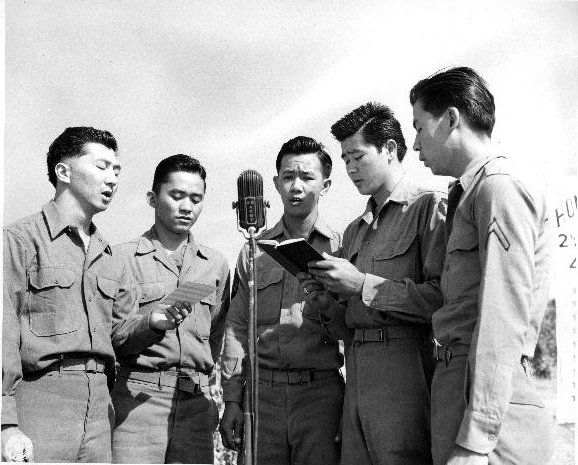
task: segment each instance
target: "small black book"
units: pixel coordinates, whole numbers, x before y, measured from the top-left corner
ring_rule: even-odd
[[[303,238],[285,240],[280,243],[274,240],[258,240],[257,243],[261,249],[269,255],[292,274],[295,275],[300,272],[308,272],[307,262],[314,261],[324,260],[324,257]]]

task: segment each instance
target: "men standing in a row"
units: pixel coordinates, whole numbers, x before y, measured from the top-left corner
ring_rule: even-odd
[[[127,277],[112,259],[111,250],[92,222],[93,216],[107,208],[116,190],[120,168],[116,155],[117,143],[111,133],[88,127],[73,127],[65,130],[50,146],[47,157],[48,176],[56,191],[54,199],[43,206],[42,211],[6,227],[4,231],[4,285],[5,289],[3,325],[2,460],[33,460],[44,462],[111,462],[111,430],[114,414],[107,386],[106,372],[113,368],[114,356],[110,337],[112,308],[119,287],[131,286]],[[126,294],[117,299],[118,305],[130,305],[130,296]]]
[[[431,330],[431,314],[442,305],[439,281],[443,267],[445,228],[445,200],[442,193],[416,185],[402,170],[402,161],[407,150],[399,122],[388,107],[375,103],[368,103],[351,112],[332,126],[331,132],[341,144],[342,156],[348,175],[361,194],[370,196],[365,213],[350,224],[344,234],[341,258],[326,256],[326,260],[310,264],[310,272],[316,280],[307,279],[301,284],[310,299],[318,299],[323,292],[321,284],[328,290],[339,295],[341,305],[320,310],[328,316],[336,316],[344,310],[347,327],[354,329],[353,343],[346,351],[346,367],[347,379],[343,418],[342,463],[348,465],[371,464],[409,464],[422,465],[431,463],[430,440],[430,383],[433,366],[430,354],[425,349]]]
[[[543,192],[524,183],[515,176],[504,158],[496,155],[490,139],[496,116],[494,99],[482,78],[473,69],[462,67],[440,72],[417,83],[410,94],[416,132],[414,150],[420,151],[420,159],[436,174],[458,178],[449,195],[447,226],[449,235],[442,284],[445,305],[432,316],[439,360],[432,384],[432,448],[435,465],[514,464],[546,464],[552,451],[550,433],[551,421],[533,386],[528,358],[533,355],[548,296],[550,253],[546,203]]]
[[[328,338],[326,325],[332,325],[331,321],[322,321],[318,311],[303,301],[297,280],[264,252],[256,254],[257,272],[259,381],[258,462],[269,465],[311,464],[339,464],[339,443],[335,441],[339,431],[343,397],[343,382],[338,370],[343,362],[336,340]],[[281,241],[293,238],[304,238],[317,250],[332,253],[340,246],[340,236],[321,219],[318,207],[319,198],[326,194],[330,186],[331,159],[322,145],[313,139],[301,136],[290,140],[283,145],[277,157],[276,166],[278,175],[274,177],[274,184],[281,197],[284,210],[282,218],[274,227],[264,232],[260,238]],[[233,297],[227,323],[222,365],[225,410],[220,428],[223,442],[226,447],[240,451],[243,426],[242,400],[246,374],[243,362],[247,348],[248,312],[248,244],[239,254],[233,288]]]
[[[114,248],[115,255],[126,264],[126,271],[135,278],[138,309],[124,306],[120,303],[114,307],[115,328],[113,342],[120,366],[112,397],[116,413],[116,422],[113,441],[113,461],[117,463],[213,463],[213,434],[218,424],[218,409],[209,392],[209,380],[222,346],[225,320],[229,305],[229,269],[225,257],[219,252],[196,241],[191,230],[202,211],[206,190],[206,171],[196,158],[180,154],[163,159],[156,168],[151,190],[147,194],[148,203],[155,211],[154,226],[140,237]],[[162,298],[187,281],[212,286],[215,290],[176,318],[163,318],[154,311]],[[149,323],[159,328],[149,330]],[[144,324],[146,331],[137,330]]]

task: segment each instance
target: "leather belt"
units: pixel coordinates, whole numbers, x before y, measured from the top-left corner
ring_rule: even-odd
[[[392,339],[420,339],[424,337],[424,332],[422,328],[410,326],[396,325],[389,326],[386,326],[382,328],[355,328],[353,341],[361,343],[376,342],[386,342]]]
[[[195,394],[209,391],[209,376],[203,373],[192,370],[183,370],[175,368],[171,368],[164,370],[151,370],[147,371],[131,369],[121,365],[118,372],[119,377],[127,379],[147,382],[157,384],[160,391],[164,387],[175,388],[179,390],[189,392]]]
[[[63,371],[79,371],[97,373],[104,373],[107,366],[107,362],[101,359],[90,357],[68,357],[64,355],[61,355],[61,360],[53,365],[54,370]]]
[[[259,368],[259,380],[271,383],[283,383],[291,385],[309,383],[315,380],[325,379],[335,377],[340,377],[339,370],[333,370],[274,370]]]

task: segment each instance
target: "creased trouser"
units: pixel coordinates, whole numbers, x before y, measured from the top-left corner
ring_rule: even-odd
[[[208,393],[192,393],[165,386],[160,390],[158,384],[142,381],[119,378],[112,393],[112,398],[117,414],[113,437],[113,463],[214,463],[213,435],[218,423],[218,408]]]
[[[354,342],[346,353],[346,384],[343,423],[342,465],[423,465],[431,463],[430,442],[430,393],[422,358],[423,352],[423,338],[409,338],[367,343]]]
[[[269,465],[304,465],[339,464],[339,444],[334,442],[334,438],[338,431],[341,417],[343,400],[343,381],[341,377],[336,376],[330,378],[314,380],[309,383],[297,384],[259,382],[258,427],[258,463]]]
[[[520,362],[512,377],[513,391],[511,401],[503,419],[496,446],[489,456],[489,465],[546,465],[553,451],[551,432],[553,421],[535,391],[532,380]],[[466,397],[465,386],[467,363],[467,357],[457,357],[450,360],[447,365],[443,362],[438,363],[432,385],[432,452],[435,465],[445,465],[454,447],[466,406]]]
[[[35,462],[90,462],[111,463],[111,433],[114,422],[114,412],[107,386],[107,377],[101,373],[94,373],[63,371],[54,371],[37,378],[26,378],[18,384],[15,395],[19,421],[19,427],[33,442]]]

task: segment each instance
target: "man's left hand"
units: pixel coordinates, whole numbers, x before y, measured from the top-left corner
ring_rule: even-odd
[[[345,259],[333,257],[327,253],[323,253],[324,260],[308,263],[310,273],[325,286],[326,289],[332,292],[340,294],[340,296],[360,296],[362,293],[363,285],[365,278],[365,274],[360,272],[352,263]]]
[[[459,446],[456,446],[453,451],[446,465],[488,465],[488,456],[483,454],[479,454]]]

